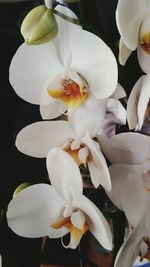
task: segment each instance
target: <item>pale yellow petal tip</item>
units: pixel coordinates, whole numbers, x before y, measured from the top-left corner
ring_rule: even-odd
[[[13,199],[16,195],[16,194],[20,192],[26,188],[32,185],[30,184],[32,183],[23,183],[19,185],[15,190],[13,194]]]
[[[26,43],[29,45],[41,44],[49,41],[53,39],[54,39],[57,34],[58,30],[58,26],[52,9],[48,9],[45,5],[41,5],[37,7],[36,7],[29,12],[23,21],[22,25],[21,26],[21,34],[22,34],[24,38]]]

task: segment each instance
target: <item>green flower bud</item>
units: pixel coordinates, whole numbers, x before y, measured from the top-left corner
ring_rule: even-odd
[[[23,183],[19,185],[15,190],[13,194],[13,199],[16,195],[16,194],[28,187],[31,186],[31,183]]]
[[[22,34],[24,38],[26,43],[30,45],[35,44],[39,44],[44,43],[51,40],[57,35],[58,29],[57,23],[55,17],[53,13],[53,9],[48,9],[45,5],[41,5],[37,7],[36,7],[29,12],[23,21],[22,25],[21,26],[21,34]]]

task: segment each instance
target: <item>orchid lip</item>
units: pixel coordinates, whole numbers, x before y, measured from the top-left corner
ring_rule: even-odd
[[[73,79],[66,77],[61,80],[57,89],[52,89],[50,88],[51,86],[48,87],[48,95],[56,99],[60,99],[63,102],[68,106],[74,108],[78,107],[79,106],[85,101],[88,96],[89,92],[88,94],[87,86],[85,86],[85,80],[78,75],[84,82],[83,84],[80,84],[73,80]]]

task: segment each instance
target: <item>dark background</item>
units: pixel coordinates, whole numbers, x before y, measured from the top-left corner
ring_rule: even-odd
[[[1,101],[0,106],[0,122],[1,126],[0,131],[0,209],[5,211],[14,191],[18,185],[24,182],[29,182],[34,183],[43,182],[48,183],[47,173],[45,166],[45,160],[29,157],[17,151],[14,144],[16,135],[24,126],[41,119],[38,106],[30,104],[24,101],[17,96],[9,83],[9,67],[12,57],[19,46],[23,41],[20,31],[20,26],[23,18],[33,7],[43,2],[41,1],[29,1],[31,2],[13,3],[0,3],[0,97]],[[67,265],[73,263],[79,265],[79,256],[78,251],[67,250],[63,249],[59,240],[49,240],[44,253],[40,256],[41,243],[41,239],[28,239],[17,236],[8,228],[5,219],[2,218],[0,226],[0,252],[3,257],[3,267],[39,267],[40,261]],[[117,45],[119,38],[119,34],[115,22],[115,12],[117,4],[117,0],[84,0],[79,4],[71,4],[70,7],[80,17],[83,28],[93,32],[100,36],[109,46],[113,51],[117,59],[118,51]],[[133,85],[141,73],[137,63],[136,53],[133,53],[127,63],[125,68],[119,65],[119,80],[126,90],[128,96]],[[93,193],[87,192],[92,199],[92,196],[98,206],[99,202]],[[98,199],[105,199],[106,195],[102,192]],[[127,131],[126,126],[121,131]]]

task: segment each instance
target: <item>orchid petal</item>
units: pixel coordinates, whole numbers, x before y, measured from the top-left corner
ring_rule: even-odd
[[[54,10],[56,20],[59,26],[60,25],[61,25],[60,30],[64,31],[65,33],[66,29],[71,28],[69,29],[75,30],[76,28],[80,29],[83,27],[80,25],[75,24],[73,20],[77,20],[78,18],[73,11],[69,8],[65,6],[59,5],[57,5]],[[70,19],[73,21],[71,22],[63,17],[65,16],[64,15]]]
[[[150,5],[148,1],[144,0],[145,1],[137,0],[131,0],[133,1],[127,0],[119,0],[116,12],[116,20],[119,31],[122,39],[126,46],[131,50],[135,50],[137,47],[138,42],[139,30],[141,24],[147,12],[150,8]]]
[[[73,31],[70,40],[70,48],[72,52],[72,58],[70,68],[78,71],[85,79],[88,83],[90,89],[93,95],[97,98],[106,98],[111,95],[114,91],[117,85],[117,66],[115,58],[110,49],[102,40],[95,35],[89,32],[82,30],[78,31]],[[76,40],[80,40],[80,50],[79,48],[79,44]],[[84,44],[88,44],[87,46]],[[109,75],[109,80],[108,78]]]
[[[110,191],[111,189],[111,181],[108,168],[104,157],[99,147],[98,143],[92,140],[88,134],[83,138],[82,139],[83,143],[87,146],[90,152],[90,157],[91,157],[87,162],[91,177],[92,182],[96,188],[101,184],[106,190]]]
[[[123,204],[123,209],[131,225],[135,227],[136,226],[137,226],[141,219],[144,215],[146,206],[145,205],[147,202],[146,198],[149,193],[144,189],[142,181],[142,174],[132,173],[130,173],[125,179],[125,181],[121,196],[122,206]]]
[[[94,137],[97,135],[97,134],[103,122],[105,116],[106,110],[106,100],[99,100],[95,98],[91,95],[89,95],[89,96],[79,108],[73,111],[68,114],[68,121],[69,121],[72,128],[78,138],[79,138],[83,137],[86,133],[87,130],[93,138]]]
[[[122,84],[118,83],[116,89],[112,95],[111,94],[110,98],[119,99],[124,98],[126,96],[126,92],[125,91],[121,85]]]
[[[109,138],[116,134],[116,122],[114,120],[114,115],[110,113],[106,113],[106,115],[102,126],[98,133],[98,136],[101,135],[109,137]]]
[[[42,119],[46,120],[49,119],[53,119],[58,117],[65,113],[67,109],[66,105],[62,103],[62,102],[58,100],[54,100],[53,102],[48,104],[49,105],[40,105],[40,113],[42,117]]]
[[[89,150],[87,146],[86,146],[82,148],[81,148],[78,153],[78,157],[81,162],[86,165],[86,162],[89,154]]]
[[[78,246],[83,235],[86,231],[88,228],[88,227],[85,223],[85,218],[84,213],[80,210],[79,210],[75,212],[74,211],[71,217],[71,224],[68,224],[67,228],[70,230],[70,241],[68,245],[65,245],[62,241],[63,246],[66,248],[70,248],[74,249]]]
[[[134,129],[138,123],[138,117],[137,108],[140,95],[142,89],[142,85],[144,80],[144,76],[145,75],[141,76],[139,80],[137,81],[132,90],[129,97],[127,105],[127,118],[129,126],[129,129]]]
[[[144,121],[148,104],[150,100],[150,89],[149,91],[150,83],[150,75],[146,75],[143,82],[143,85],[140,96],[139,95],[139,100],[137,109],[139,122],[139,128],[140,130],[142,126]]]
[[[63,67],[57,55],[57,52],[53,41],[47,43],[36,46],[37,45],[29,46],[24,43],[20,46],[13,58],[10,67],[10,81],[15,91],[20,97],[29,102],[35,104],[49,104],[49,97],[47,93],[46,88],[47,84],[52,80],[60,73],[63,71]]]
[[[83,185],[81,175],[79,169],[77,165],[70,155],[61,149],[57,148],[52,148],[49,152],[47,156],[47,167],[49,175],[50,180],[52,184],[54,187],[63,198],[70,201],[70,199],[75,192],[81,193],[82,194],[83,189]]]
[[[138,61],[140,66],[143,71],[143,72],[148,73],[150,72],[150,55],[147,54],[140,45],[139,45],[137,49],[137,51]]]
[[[37,122],[27,126],[21,130],[17,136],[16,141],[16,146],[18,150],[30,156],[42,158],[40,157],[46,157],[49,150],[54,147],[56,146],[61,147],[65,142],[68,138],[72,138],[73,137],[73,133],[67,121],[40,121],[42,122]]]
[[[44,236],[49,235],[55,236],[57,231],[50,227],[51,223],[56,220],[65,202],[57,193],[52,186],[45,184],[36,184],[25,189],[18,193],[11,201],[8,206],[7,217],[8,226],[17,234],[21,236],[27,237],[36,238]],[[61,230],[63,231],[59,231],[59,237],[64,235],[64,229]]]
[[[75,212],[74,211],[71,217],[71,221],[73,225],[77,228],[82,229],[83,226],[85,222],[85,218],[84,213],[80,210],[79,210]]]
[[[126,182],[126,177],[131,173],[136,172],[134,173],[139,173],[141,172],[141,168],[140,165],[136,165],[118,164],[114,164],[109,167],[109,168],[112,184],[112,190],[109,192],[107,192],[108,195],[111,200],[119,209],[123,210],[123,205],[121,197],[122,191]],[[123,176],[122,174],[123,172]],[[128,197],[128,194],[127,195]]]
[[[132,50],[129,49],[125,44],[122,39],[120,39],[119,46],[119,62],[121,65],[125,65],[126,62],[130,55],[131,55],[132,51]]]
[[[135,228],[126,241],[122,246],[119,251],[115,261],[114,267],[131,267],[133,264],[136,258],[139,254],[140,252],[141,240],[144,236],[146,234],[142,227],[143,226],[142,223],[144,222],[142,222]]]
[[[98,136],[98,140],[100,144],[100,146],[102,150],[108,159],[113,163],[120,163],[135,164],[139,164],[145,161],[149,158],[150,152],[150,140],[148,136],[136,133],[133,133],[129,132],[127,133],[123,133],[113,136],[110,138],[108,138],[104,136]]]
[[[111,98],[108,98],[107,101],[107,112],[113,114],[114,118],[114,122],[116,122],[118,124],[126,124],[126,118],[127,116],[126,111],[122,104],[121,104],[119,100]]]
[[[89,229],[94,236],[103,247],[109,250],[113,249],[112,248],[112,240],[110,228],[106,220],[103,215],[100,211],[88,198],[83,195],[76,195],[73,199],[72,205],[82,210],[85,214],[87,218],[86,217],[86,222],[89,226]]]

